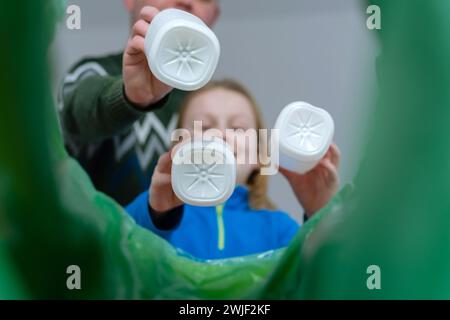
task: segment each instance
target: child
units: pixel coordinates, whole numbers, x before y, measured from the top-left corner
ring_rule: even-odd
[[[287,245],[298,230],[298,224],[284,212],[276,211],[267,196],[267,176],[260,175],[260,165],[247,163],[237,165],[237,186],[232,195],[224,204],[213,207],[202,207],[183,204],[175,195],[171,186],[171,158],[169,151],[161,156],[153,174],[149,192],[142,193],[126,209],[137,223],[161,236],[173,245],[200,259],[218,259],[253,254],[283,247]],[[225,140],[230,137],[225,135],[225,129],[264,129],[263,122],[256,102],[246,89],[236,82],[226,80],[211,83],[200,90],[190,93],[186,98],[180,110],[178,128],[185,128],[192,132],[194,127],[194,121],[202,121],[203,131],[213,128],[222,132]],[[337,169],[340,156],[336,146],[332,145],[323,159],[313,170],[303,176],[280,168],[280,172],[288,179],[297,198],[304,208],[308,217],[326,204],[337,191],[338,183]],[[237,130],[235,156],[249,153],[250,144],[245,142],[245,136],[240,137]]]

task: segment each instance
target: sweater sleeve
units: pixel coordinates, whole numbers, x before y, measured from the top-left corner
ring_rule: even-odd
[[[59,92],[59,113],[61,125],[65,136],[80,143],[89,143],[98,141],[112,136],[119,133],[125,129],[147,112],[155,110],[164,106],[169,101],[169,94],[157,103],[142,109],[138,108],[127,99],[124,93],[124,88],[122,76],[111,76],[100,64],[90,61],[79,65],[69,74],[65,78]]]

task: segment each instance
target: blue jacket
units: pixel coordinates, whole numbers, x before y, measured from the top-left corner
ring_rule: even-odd
[[[267,210],[254,210],[249,207],[248,196],[248,190],[239,185],[225,204],[214,207],[203,207],[187,205],[183,205],[183,215],[179,225],[172,230],[166,231],[158,230],[153,224],[148,207],[148,192],[143,193],[134,200],[126,209],[139,225],[152,231],[168,241],[174,246],[183,250],[200,259],[218,259],[259,253],[286,246],[298,230],[299,225],[284,212]]]

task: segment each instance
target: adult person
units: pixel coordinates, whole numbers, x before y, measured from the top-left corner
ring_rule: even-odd
[[[159,81],[150,71],[144,51],[144,38],[150,23],[159,11],[169,8],[182,9],[199,17],[210,27],[214,26],[220,14],[220,8],[217,0],[124,0],[124,5],[130,14],[131,30],[124,52],[95,58],[85,58],[74,65],[64,79],[59,95],[59,114],[66,145],[70,154],[77,159],[88,173],[97,189],[107,194],[123,205],[127,204],[149,186],[153,170],[160,155],[166,151],[170,143],[170,133],[176,126],[179,104],[185,93],[173,89]]]

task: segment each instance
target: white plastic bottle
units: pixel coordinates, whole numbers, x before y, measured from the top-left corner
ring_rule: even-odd
[[[211,79],[219,61],[220,51],[220,45],[216,36],[201,19],[187,12],[176,9],[168,9],[162,11],[154,17],[148,29],[145,39],[145,51],[150,69],[155,76],[161,81],[172,87],[187,91],[191,91],[196,90],[202,87]]]
[[[172,161],[172,187],[177,197],[185,203],[198,206],[214,206],[223,203],[230,197],[234,190],[236,182],[236,161],[233,153],[230,149],[226,142],[221,139],[214,139],[212,140],[194,140],[184,143],[175,149]]]
[[[320,108],[315,107],[305,102],[294,102],[285,107],[280,114],[274,127],[279,130],[279,165],[284,168],[297,173],[303,174],[314,168],[327,152],[332,141],[334,133],[334,123],[332,118],[328,112]]]

